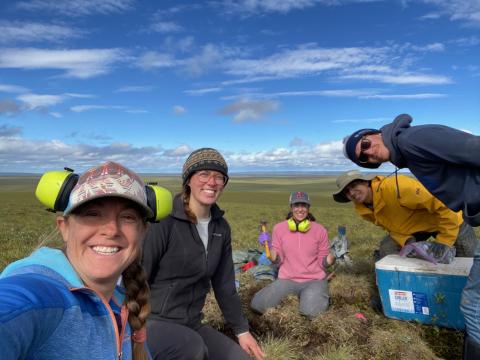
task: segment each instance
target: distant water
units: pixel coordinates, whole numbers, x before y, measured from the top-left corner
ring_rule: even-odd
[[[233,171],[229,173],[230,177],[272,177],[299,176],[297,177],[306,176],[338,176],[345,171],[243,171],[237,172]],[[40,177],[43,173],[29,173],[7,172],[0,172],[0,177]],[[165,176],[176,176],[181,177],[181,173],[141,173],[139,174],[146,177]],[[387,175],[393,172],[369,171],[373,173],[380,175]],[[399,171],[402,173],[408,173],[408,171]]]

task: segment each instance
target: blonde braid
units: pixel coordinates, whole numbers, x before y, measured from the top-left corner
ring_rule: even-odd
[[[126,306],[129,312],[128,321],[132,330],[132,336],[134,331],[145,330],[147,317],[150,312],[150,306],[149,301],[150,293],[148,284],[146,274],[138,259],[130,265],[122,274],[123,280],[126,290]],[[144,343],[138,342],[133,342],[133,360],[148,360],[148,355]]]

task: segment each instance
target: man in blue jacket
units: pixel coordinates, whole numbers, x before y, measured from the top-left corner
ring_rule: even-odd
[[[408,168],[425,187],[448,207],[456,212],[462,210],[465,222],[472,226],[480,226],[480,137],[442,125],[427,125],[411,126],[412,118],[405,113],[396,117],[393,122],[378,129],[360,129],[344,139],[344,155],[358,165],[367,168],[378,168],[383,162],[390,162],[399,168]],[[461,309],[465,317],[467,335],[465,339],[464,359],[480,359],[480,246],[477,245],[472,268],[465,288],[462,294]]]

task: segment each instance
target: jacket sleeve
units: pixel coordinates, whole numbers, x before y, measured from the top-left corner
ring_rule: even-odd
[[[170,235],[174,221],[170,216],[158,222],[151,225],[147,231],[144,240],[143,245],[142,264],[146,273],[149,284],[153,283],[156,276],[159,264],[162,257],[166,250]]]
[[[318,250],[318,260],[322,267],[323,269],[323,264],[324,260],[327,256],[329,254],[330,246],[327,230],[322,226],[319,226],[319,230],[318,237],[319,235]]]
[[[273,227],[272,236],[272,247],[275,251],[277,254],[277,259],[280,259],[278,263],[279,264],[283,263],[284,256],[281,239],[282,239],[280,228],[279,224],[277,224]]]
[[[64,314],[63,301],[62,297],[55,288],[37,279],[28,275],[18,275],[6,277],[0,280],[0,340],[1,358],[7,360],[30,358],[48,339],[56,329]]]
[[[235,276],[232,256],[231,239],[231,234],[230,227],[226,223],[227,229],[225,234],[220,263],[219,264],[211,280],[212,286],[214,291],[215,297],[224,317],[233,330],[236,335],[249,331],[249,327],[248,322],[243,313],[240,299],[235,286]]]
[[[437,242],[450,246],[454,245],[462,221],[459,215],[448,208],[439,200],[434,196],[418,182],[412,179],[405,179],[407,186],[400,185],[401,196],[400,201],[401,205],[413,210],[424,209],[435,216],[438,221],[438,235],[435,237]]]

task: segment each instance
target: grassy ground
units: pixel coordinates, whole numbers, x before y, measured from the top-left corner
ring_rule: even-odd
[[[298,300],[293,297],[287,298],[281,307],[271,310],[261,317],[249,311],[248,305],[253,294],[266,284],[258,283],[247,274],[242,274],[240,293],[253,332],[260,341],[269,359],[307,359],[318,360],[377,359],[461,359],[462,332],[389,319],[370,308],[370,298],[376,292],[374,270],[371,254],[384,232],[380,229],[356,216],[350,204],[339,204],[332,201],[331,194],[335,190],[334,177],[234,177],[229,183],[220,203],[232,228],[234,249],[257,248],[258,227],[261,220],[267,220],[269,232],[274,224],[284,218],[288,209],[288,198],[290,191],[308,191],[312,201],[312,212],[320,223],[328,229],[330,238],[335,237],[337,225],[345,225],[351,245],[351,255],[355,265],[349,269],[337,269],[336,275],[330,283],[332,304],[328,312],[313,321],[306,320],[298,314]],[[0,177],[0,271],[10,262],[27,255],[54,230],[54,214],[46,212],[34,197],[34,190],[37,179],[28,177]],[[205,310],[206,320],[228,334],[215,300],[209,298]],[[175,177],[152,177],[145,180],[154,181],[176,193],[179,189],[179,179]],[[364,321],[354,316],[358,313],[364,314]]]

